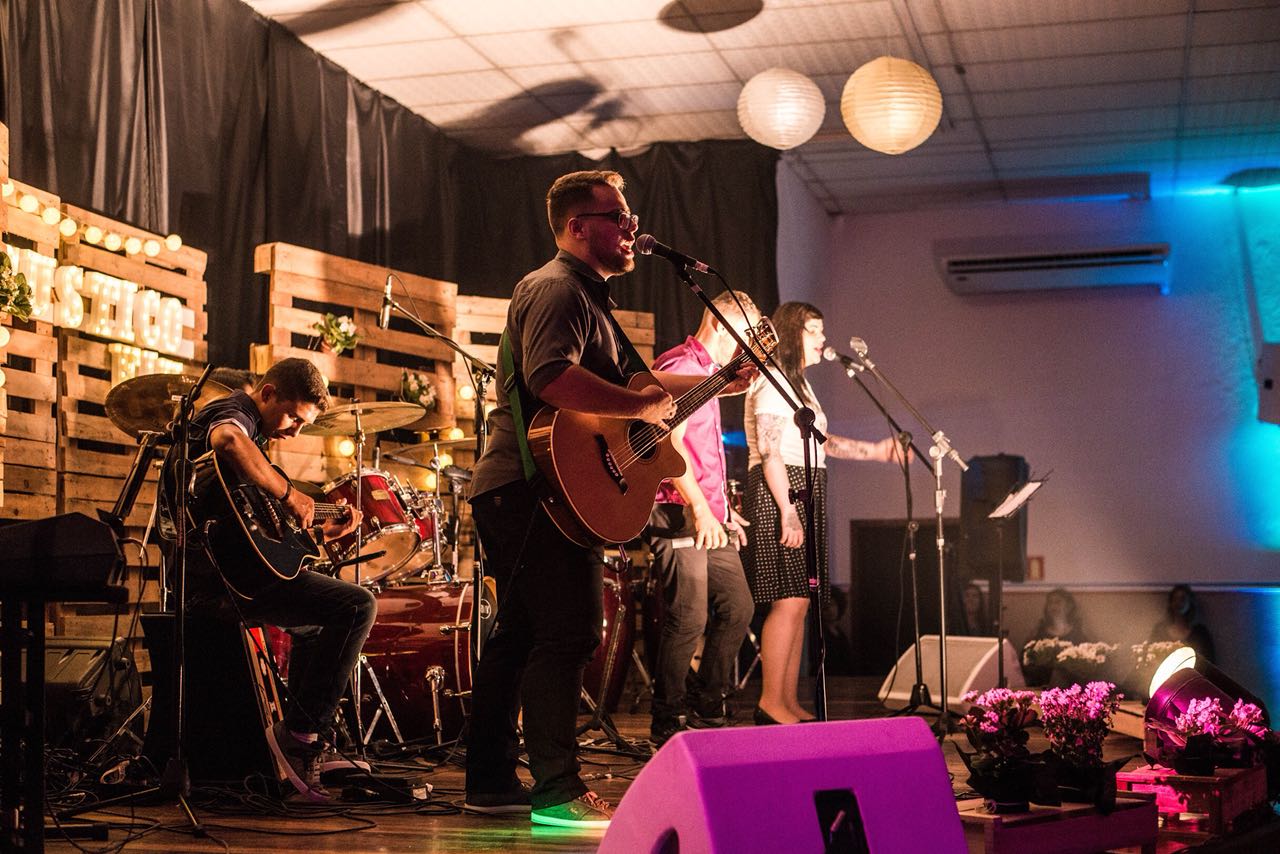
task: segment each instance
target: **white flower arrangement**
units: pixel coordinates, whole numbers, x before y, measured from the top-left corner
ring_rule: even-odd
[[[429,411],[433,409],[437,400],[437,391],[430,375],[424,372],[403,370],[402,375],[400,396],[403,401],[417,404]]]
[[[1117,650],[1117,645],[1100,642],[1084,643],[1070,645],[1058,653],[1057,661],[1065,665],[1100,665],[1105,664],[1109,655]]]

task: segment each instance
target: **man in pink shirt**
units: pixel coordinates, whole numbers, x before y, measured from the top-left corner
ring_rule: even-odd
[[[726,724],[724,700],[734,660],[755,610],[737,549],[745,542],[744,520],[729,509],[725,488],[726,470],[718,399],[713,399],[674,430],[672,441],[687,463],[685,475],[661,484],[645,535],[653,555],[653,571],[664,587],[665,616],[655,663],[651,739],[658,746],[682,729]],[[737,345],[733,338],[709,312],[705,312],[696,334],[655,359],[653,369],[688,374],[710,375],[736,355]],[[740,334],[760,319],[758,310],[746,294],[738,293],[746,318],[727,291],[715,299],[716,306]],[[705,630],[706,640],[698,672],[690,678],[691,658]]]

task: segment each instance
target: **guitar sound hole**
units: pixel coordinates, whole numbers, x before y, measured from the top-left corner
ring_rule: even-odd
[[[660,434],[657,426],[641,421],[633,421],[628,428],[628,438],[632,449],[639,458],[646,460],[652,459],[656,453]]]

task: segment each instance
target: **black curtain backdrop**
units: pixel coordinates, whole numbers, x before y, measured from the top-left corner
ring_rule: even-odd
[[[499,159],[460,145],[402,106],[364,85],[237,0],[2,0],[0,118],[10,129],[10,173],[19,180],[56,192],[65,200],[160,233],[176,231],[190,244],[208,252],[209,359],[226,365],[247,365],[248,345],[267,337],[266,279],[253,273],[253,250],[260,242],[281,241],[459,283],[460,293],[506,297],[516,281],[555,252],[544,214],[544,193],[557,175],[580,168],[614,168],[628,179],[627,198],[646,232],[712,264],[768,311],[777,303],[775,251],[777,203],[774,179],[777,153],[746,141],[659,144],[638,155],[593,161],[576,155]],[[639,259],[637,271],[616,281],[615,297],[622,308],[655,312],[659,351],[693,330],[702,309],[662,259]]]

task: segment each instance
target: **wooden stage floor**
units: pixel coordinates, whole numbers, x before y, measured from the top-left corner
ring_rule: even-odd
[[[361,853],[374,852],[595,852],[603,832],[577,833],[547,828],[534,828],[526,818],[496,818],[462,814],[456,807],[462,798],[463,773],[453,764],[439,764],[428,775],[434,789],[430,800],[413,807],[346,803],[336,808],[315,809],[239,799],[200,790],[193,793],[192,804],[208,832],[208,839],[194,839],[175,804],[141,807],[96,817],[118,824],[132,824],[139,838],[131,839],[126,829],[112,829],[109,843],[79,840],[80,850],[115,850],[126,842],[125,850],[140,852],[228,851],[233,852],[297,851]],[[839,677],[829,682],[829,708],[832,721],[882,717],[886,712],[874,697],[881,679]],[[591,751],[583,754],[584,772],[598,793],[618,804],[641,764],[626,757]],[[614,718],[622,735],[642,741],[648,736],[647,704],[637,715],[624,710]],[[752,685],[734,699],[735,723],[748,726],[758,686]],[[1141,743],[1126,736],[1112,735],[1107,744],[1108,759],[1140,753]],[[966,772],[954,749],[948,746],[944,751],[957,793],[965,791]],[[51,828],[46,838],[47,851],[59,852],[78,850]],[[1161,845],[1161,852],[1182,851],[1181,846]],[[1044,748],[1033,740],[1032,749]]]

